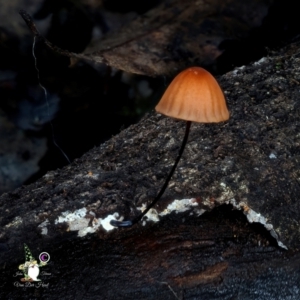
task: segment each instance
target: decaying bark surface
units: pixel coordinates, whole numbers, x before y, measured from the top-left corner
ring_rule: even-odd
[[[108,218],[119,217],[132,218],[139,213],[139,208],[152,200],[161,186],[176,156],[184,131],[185,123],[153,113],[149,114],[139,123],[128,128],[63,169],[50,172],[33,184],[0,196],[1,206],[1,298],[34,297],[74,299],[84,298],[117,299],[243,299],[298,299],[300,278],[299,181],[300,138],[299,133],[299,98],[300,66],[298,45],[294,44],[281,52],[248,66],[234,70],[219,79],[228,100],[231,116],[229,123],[208,125],[193,124],[187,148],[166,192],[151,216],[153,220],[129,229],[112,229],[107,223]],[[40,252],[47,251],[51,257],[49,264],[41,269],[40,278],[44,285],[38,288],[35,283],[27,287],[19,286],[21,276],[16,274],[19,265],[24,263],[23,243],[27,244],[36,260]],[[185,203],[185,212],[178,212],[180,203]]]

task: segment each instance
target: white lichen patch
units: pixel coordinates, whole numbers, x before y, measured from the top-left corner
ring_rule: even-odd
[[[193,198],[189,199],[175,200],[173,202],[168,205],[166,209],[159,214],[160,216],[164,216],[169,214],[174,211],[177,213],[185,212],[185,211],[189,210],[193,207],[198,206],[198,204],[195,198]]]
[[[221,196],[215,199],[215,203],[213,205],[216,203],[221,204],[231,204],[235,209],[242,210],[246,216],[249,223],[254,223],[254,222],[262,224],[270,233],[272,237],[276,239],[278,245],[284,249],[288,248],[280,241],[278,236],[274,229],[272,224],[267,222],[267,219],[261,214],[256,212],[252,209],[244,202],[238,202],[235,200],[233,191],[224,182],[220,182],[219,186],[222,190]],[[248,181],[241,181],[239,189],[241,192],[246,194],[249,193],[248,185]],[[214,208],[211,205],[210,208]]]
[[[55,220],[54,224],[65,223],[68,225],[67,231],[78,231],[78,237],[82,237],[90,233],[94,233],[101,226],[105,231],[110,231],[116,228],[110,224],[110,220],[116,220],[119,216],[118,212],[110,215],[103,219],[95,217],[95,213],[91,211],[89,212],[86,208],[82,208],[72,212],[68,211],[64,212]],[[44,224],[44,222],[39,225],[39,227],[42,228],[42,233],[47,234],[47,228],[46,226],[50,223]],[[122,221],[122,218],[117,219]]]
[[[48,219],[47,219],[39,225],[38,226],[41,230],[41,234],[43,235],[47,235],[48,233],[48,229],[47,227],[50,223]]]
[[[229,72],[231,75],[236,76],[238,72],[239,71],[243,70],[245,68],[244,64],[243,66],[238,67],[233,70],[234,71]]]
[[[267,59],[268,58],[264,57],[259,60],[255,62],[254,61],[254,65],[260,65],[267,61]]]
[[[195,209],[194,211],[189,214],[192,215],[195,213],[197,216],[200,216],[206,212],[206,210],[202,209]]]
[[[216,201],[221,204],[229,202],[227,201],[235,196],[234,195],[234,194],[230,188],[223,182],[222,181],[219,185],[219,188],[221,188],[222,192],[220,197],[217,198]]]
[[[159,221],[159,214],[157,210],[152,208],[151,208],[145,216],[142,221],[143,221],[142,225],[144,226],[146,225],[146,221],[151,221],[155,222],[155,223]],[[142,204],[142,206],[140,207],[138,207],[136,208],[142,212],[147,208],[146,204]],[[146,220],[145,218],[146,216]]]
[[[70,211],[63,212],[61,216],[60,215],[56,221],[55,219],[55,224],[67,222],[67,223],[71,223],[76,220],[83,218],[84,218],[87,212],[87,210],[86,208],[82,208],[82,209],[75,210],[74,212],[70,212]]]
[[[88,227],[90,220],[91,219],[83,218],[79,218],[81,219],[76,219],[71,222],[69,222],[69,226],[68,230],[73,231],[79,231],[78,234],[81,235],[81,231],[86,229]]]
[[[103,229],[107,231],[111,231],[112,230],[117,228],[113,226],[110,223],[111,220],[115,220],[122,221],[123,219],[123,217],[119,218],[118,219],[119,215],[118,213],[113,213],[115,214],[109,215],[105,218],[103,219],[99,219],[100,221],[101,226],[102,224]]]
[[[21,223],[22,225],[23,219],[20,217],[18,216],[14,218],[12,222],[11,222],[4,226],[7,228],[12,227],[16,227],[20,225]]]
[[[270,223],[268,223],[267,218],[266,218],[252,209],[244,202],[237,203],[234,198],[229,201],[230,205],[231,203],[236,209],[240,210],[244,210],[243,211],[246,216],[249,223],[259,223],[261,224],[270,232],[271,236],[275,238],[279,247],[280,247],[287,250],[289,249],[280,241],[278,236],[274,229],[273,225]]]
[[[165,216],[173,212],[177,213],[181,213],[190,210],[194,207],[199,205],[194,197],[190,199],[174,200],[168,205],[166,209],[159,213],[156,209],[150,209],[148,213],[145,216],[143,220],[143,226],[145,226],[147,221],[150,221],[157,222],[161,219],[159,217]],[[146,208],[146,204],[142,204],[142,206],[136,208],[143,212]],[[199,215],[200,211],[195,212]]]
[[[176,214],[185,212],[191,210],[190,215],[196,214],[198,217],[208,210],[213,209],[216,205],[225,204],[231,204],[235,209],[242,210],[246,216],[249,223],[257,222],[263,225],[277,241],[279,247],[286,249],[288,248],[280,241],[278,236],[274,229],[272,224],[268,222],[267,218],[255,211],[246,204],[246,202],[237,202],[234,197],[234,193],[226,183],[222,182],[218,184],[218,189],[221,188],[222,192],[218,198],[200,199],[201,206],[205,206],[205,210],[203,207],[199,207],[199,202],[196,198],[176,200],[176,199],[169,204],[163,211],[159,212],[155,209],[150,209],[143,219],[143,227],[150,221],[155,222],[159,222],[160,218],[175,212]],[[99,218],[97,219],[95,214],[84,207],[73,212],[68,211],[64,212],[55,220],[54,224],[65,223],[68,225],[67,231],[78,231],[78,236],[83,237],[89,233],[93,233],[101,227],[108,232],[116,228],[109,223],[113,220],[123,221],[123,217],[119,217],[119,214],[116,212],[107,216],[103,219]],[[41,230],[43,235],[47,235],[48,231],[47,227],[50,221],[46,220],[38,226]],[[240,182],[242,191],[248,191],[248,182]],[[12,223],[5,225],[8,226],[12,226],[23,221],[16,218]],[[142,212],[148,207],[144,202],[141,207],[136,208]]]
[[[237,76],[238,74],[238,72],[243,70],[243,68],[244,70],[246,66],[244,64],[243,66],[237,67],[233,70],[232,71],[227,73],[227,77],[228,75]],[[266,62],[268,60],[266,59],[268,58],[264,57],[259,60],[253,63],[253,65],[257,65],[258,66]]]

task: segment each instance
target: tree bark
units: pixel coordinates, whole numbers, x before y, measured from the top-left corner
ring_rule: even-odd
[[[141,208],[153,199],[163,183],[177,154],[186,124],[154,113],[147,114],[139,123],[128,128],[63,169],[50,172],[35,183],[1,196],[1,229],[0,233],[1,299],[23,297],[23,298],[74,299],[84,298],[117,299],[267,299],[275,298],[296,299],[299,295],[300,270],[299,193],[300,128],[299,120],[299,45],[295,44],[257,62],[225,74],[219,81],[227,98],[231,115],[230,122],[222,124],[192,124],[190,137],[182,158],[167,190],[149,218],[129,229],[115,229],[108,225],[111,218],[131,219],[139,213]],[[19,265],[24,263],[24,242],[28,245],[36,260],[43,251],[49,252],[51,258],[47,265],[39,270],[43,286],[37,287],[38,281],[26,287],[20,286]]]

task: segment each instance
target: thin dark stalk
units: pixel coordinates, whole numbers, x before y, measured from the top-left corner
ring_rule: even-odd
[[[129,227],[139,222],[148,212],[159,200],[163,194],[166,189],[171,178],[179,162],[184,150],[186,144],[188,139],[191,123],[191,121],[187,121],[186,124],[186,128],[184,138],[182,142],[182,144],[177,157],[173,166],[165,182],[160,191],[155,198],[141,214],[131,221],[130,220],[126,221],[121,221],[113,220],[109,223],[113,226],[118,227]]]

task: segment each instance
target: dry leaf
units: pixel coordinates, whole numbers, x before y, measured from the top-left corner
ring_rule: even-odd
[[[206,1],[202,0],[195,1],[189,0],[184,1],[172,0],[163,3],[135,20],[118,32],[110,33],[102,39],[95,41],[81,54],[72,53],[57,48],[47,41],[48,46],[62,54],[72,57],[87,59],[94,62],[103,63],[128,72],[153,76],[174,74],[188,65],[211,65],[222,52],[220,45],[226,40],[245,38],[249,34],[250,30],[261,25],[263,18],[268,14],[268,8],[274,1],[263,0],[243,2],[236,0],[223,1],[219,0]]]

